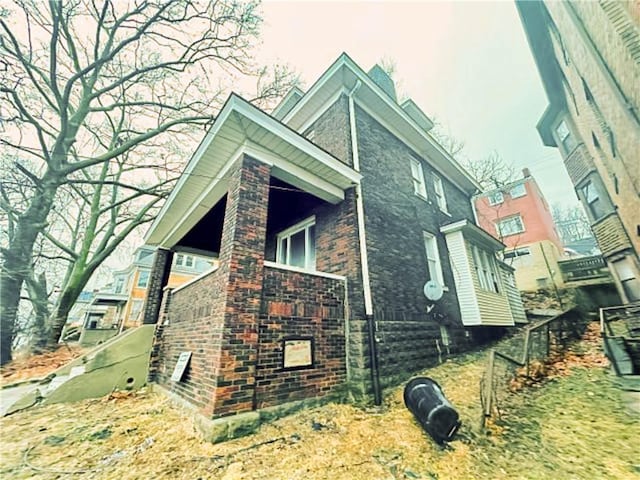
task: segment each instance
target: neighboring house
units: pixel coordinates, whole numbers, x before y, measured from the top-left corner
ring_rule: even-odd
[[[502,254],[503,260],[515,269],[516,283],[520,291],[531,291],[562,286],[563,281],[557,262],[563,257],[563,246],[553,221],[549,206],[535,180],[528,169],[523,169],[523,178],[497,189],[485,192],[475,197],[474,202],[479,225],[493,236],[503,242],[507,247]]]
[[[143,306],[147,292],[153,259],[154,248],[143,246],[134,251],[134,261],[125,269],[114,273],[114,280],[111,287],[114,293],[126,295],[127,301],[123,306],[120,320],[125,328],[141,325]],[[167,283],[167,287],[177,287],[189,281],[203,272],[211,268],[214,260],[202,256],[181,252],[174,256],[170,274]]]
[[[344,53],[306,92],[294,88],[270,115],[234,94],[229,97],[146,236],[146,243],[157,247],[143,320],[150,325],[160,320],[150,375],[155,382],[196,406],[204,415],[215,418],[343,391],[347,385],[358,394],[379,394],[377,384],[390,385],[454,352],[465,351],[496,329],[526,320],[510,267],[497,260],[495,253],[505,246],[475,225],[471,201],[479,186],[430,135],[431,120],[410,100],[398,104],[392,81],[377,65],[367,74]],[[219,266],[185,286],[166,290],[167,273],[177,250],[188,248],[218,256]],[[176,367],[180,354],[192,355],[184,377]]]
[[[527,2],[521,1],[517,6],[549,100],[549,106],[539,121],[538,130],[545,145],[559,148],[576,191],[589,217],[595,238],[612,275],[621,298],[626,303],[640,300],[640,161],[640,26],[637,2],[610,1],[590,2],[562,1]]]
[[[85,306],[82,321],[82,331],[79,342],[84,345],[92,345],[106,340],[124,329],[142,325],[141,317],[148,286],[153,258],[154,249],[144,246],[137,249],[134,253],[134,260],[128,267],[113,274],[113,281],[106,287],[92,294],[91,302]],[[183,252],[175,255],[167,283],[167,287],[175,287],[185,284],[205,271],[211,268],[216,260],[206,257]]]

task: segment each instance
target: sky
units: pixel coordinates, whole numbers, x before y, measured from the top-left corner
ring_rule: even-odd
[[[375,1],[265,1],[261,7],[263,15],[262,43],[256,59],[264,64],[285,63],[298,72],[305,86],[309,87],[344,51],[366,71],[383,60],[394,62],[396,87],[399,95],[412,98],[428,116],[442,124],[446,132],[465,143],[464,153],[471,159],[481,159],[495,151],[519,170],[529,167],[550,204],[577,205],[578,201],[557,149],[543,146],[535,126],[547,106],[546,96],[513,1]]]

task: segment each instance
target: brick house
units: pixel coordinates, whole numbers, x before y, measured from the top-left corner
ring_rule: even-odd
[[[605,1],[593,2],[518,1],[516,4],[550,104],[537,124],[538,131],[544,144],[559,149],[576,192],[590,220],[592,231],[624,303],[640,301],[640,143],[640,11],[636,2]]]
[[[398,104],[391,79],[377,66],[367,74],[343,53],[306,93],[294,88],[270,115],[237,96],[231,94],[145,238],[148,244],[158,247],[150,280],[143,322],[158,325],[150,379],[194,406],[206,417],[215,418],[328,395],[346,387],[357,395],[379,393],[378,386],[391,385],[453,353],[466,350],[496,329],[525,319],[511,269],[494,257],[505,246],[475,225],[470,198],[479,187],[430,135],[431,121],[411,100]],[[180,288],[165,288],[172,256],[185,249],[218,256],[219,265]],[[191,359],[184,375],[171,379],[180,354],[190,351]],[[430,296],[439,300],[428,300],[422,290],[429,279]]]
[[[554,287],[562,287],[563,283],[558,262],[563,257],[563,245],[554,223],[549,206],[535,180],[528,169],[523,169],[523,177],[500,188],[487,191],[474,197],[474,203],[478,224],[493,236],[503,242],[507,248],[502,254],[503,260],[515,269],[516,286],[522,291],[532,291]]]

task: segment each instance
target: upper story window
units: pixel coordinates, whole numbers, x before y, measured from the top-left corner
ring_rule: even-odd
[[[115,280],[115,282],[114,293],[118,294],[123,293],[124,290],[125,278],[124,276],[118,276]]]
[[[137,286],[139,288],[146,288],[148,285],[150,274],[151,273],[147,270],[141,270],[139,273],[138,277]]]
[[[565,154],[571,153],[577,144],[567,125],[563,119],[556,128],[556,133],[561,144]]]
[[[589,180],[581,189],[584,200],[588,211],[594,220],[597,220],[607,213],[604,203],[594,182]]]
[[[435,236],[427,232],[423,232],[427,263],[430,280],[437,281],[442,286],[444,286],[444,282],[442,268],[437,244],[437,240]]]
[[[500,204],[504,202],[504,197],[502,191],[496,191],[496,192],[489,194],[487,198],[488,198],[489,205],[492,206]]]
[[[193,268],[195,265],[195,259],[193,256],[180,253],[176,255],[175,260],[175,266],[177,266],[189,268]]]
[[[413,180],[414,192],[417,195],[425,199],[427,198],[427,193],[425,184],[424,175],[421,162],[417,160],[412,158],[410,159],[412,179]]]
[[[525,185],[522,183],[517,185],[516,185],[510,189],[510,196],[513,198],[518,198],[526,195],[527,194]]]
[[[315,223],[315,217],[311,217],[285,230],[277,235],[277,245],[276,258],[278,263],[303,268],[309,270],[315,271],[316,267]]]
[[[520,215],[516,215],[503,219],[499,220],[496,224],[497,232],[501,237],[505,237],[511,235],[517,234],[525,231],[523,221]]]
[[[444,190],[443,183],[440,177],[434,174],[433,176],[434,188],[437,204],[441,211],[448,213],[446,199]]]
[[[499,287],[497,270],[494,256],[485,250],[474,245],[472,248],[474,264],[475,269],[480,287],[482,289],[496,293],[499,293]]]
[[[140,261],[154,253],[152,250],[140,250],[138,254],[138,260]]]

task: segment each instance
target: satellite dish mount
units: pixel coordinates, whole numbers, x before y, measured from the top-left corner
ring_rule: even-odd
[[[438,281],[430,280],[426,282],[423,288],[423,292],[425,296],[431,302],[427,307],[427,313],[430,313],[435,306],[435,302],[441,299],[443,294],[443,288]]]

